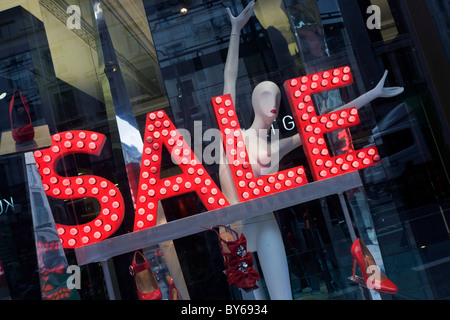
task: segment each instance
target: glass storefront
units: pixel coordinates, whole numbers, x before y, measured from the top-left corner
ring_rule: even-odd
[[[450,298],[450,125],[450,93],[446,87],[450,82],[450,5],[443,0],[180,0],[13,0],[0,2],[0,130],[0,298],[4,300],[400,300],[441,300]],[[236,163],[224,158],[233,144]],[[230,243],[243,235],[244,242]],[[226,140],[231,127],[234,138]]]

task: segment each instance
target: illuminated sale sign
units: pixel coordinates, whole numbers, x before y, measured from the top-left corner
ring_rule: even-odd
[[[167,115],[163,110],[148,113],[145,133],[133,231],[139,231],[156,225],[158,201],[189,192],[195,192],[207,210],[219,209],[230,205],[220,190]],[[56,173],[57,163],[66,155],[75,153],[100,154],[106,139],[104,135],[98,133],[85,131],[70,131],[52,135],[52,147],[34,153],[45,191],[48,196],[63,199],[97,198],[101,205],[101,212],[93,221],[80,225],[67,225],[57,224],[58,233],[64,248],[74,248],[101,241],[111,236],[120,226],[124,217],[124,204],[122,195],[112,182],[98,176],[63,177]],[[351,108],[318,116],[313,105],[311,95],[317,93],[336,89],[354,83],[349,67],[343,67],[289,80],[284,83],[290,105],[314,181],[321,180],[370,166],[380,160],[376,146],[354,151],[352,146],[346,154],[332,157],[326,146],[323,134],[360,124],[357,108]],[[232,173],[237,193],[241,202],[304,185],[307,181],[304,168],[300,166],[264,176],[256,177],[253,172],[242,133],[230,95],[224,95],[212,98],[212,104],[219,129],[220,129],[226,157]],[[163,146],[170,152],[173,162],[180,167],[182,174],[160,179]]]

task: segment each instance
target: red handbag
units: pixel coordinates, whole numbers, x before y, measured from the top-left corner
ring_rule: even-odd
[[[10,114],[11,130],[13,139],[17,142],[25,142],[33,139],[35,134],[34,128],[31,119],[29,112],[28,102],[19,90],[15,90],[11,99],[10,104]],[[21,106],[17,107],[17,112],[15,112],[14,105],[15,96],[17,91],[19,92],[23,107]],[[17,114],[15,121],[13,121],[13,112],[15,116]],[[14,124],[18,124],[16,123],[20,124],[14,129]]]

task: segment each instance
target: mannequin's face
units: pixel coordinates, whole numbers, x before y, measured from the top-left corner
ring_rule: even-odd
[[[253,108],[255,113],[255,117],[259,117],[267,125],[271,125],[277,116],[280,104],[281,93],[278,87],[274,82],[264,81],[256,86],[253,92],[252,96],[252,100]]]

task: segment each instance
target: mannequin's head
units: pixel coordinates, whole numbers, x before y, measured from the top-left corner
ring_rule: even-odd
[[[280,90],[276,84],[270,81],[265,81],[258,84],[254,89],[252,95],[252,103],[255,114],[255,118],[258,118],[263,121],[266,125],[270,126],[277,117],[280,104],[281,96]]]

